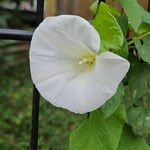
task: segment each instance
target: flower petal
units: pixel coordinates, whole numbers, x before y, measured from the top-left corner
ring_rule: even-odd
[[[97,59],[96,66],[93,66],[93,67],[80,70],[80,72],[73,72],[69,73],[67,72],[54,77],[40,83],[36,85],[38,89],[44,98],[51,102],[54,106],[65,108],[73,112],[78,113],[84,113],[92,111],[103,105],[104,103],[114,95],[117,88],[119,84],[129,68],[129,64],[128,61],[122,58],[121,57],[109,52],[105,52],[107,53],[103,53],[99,56],[97,56]],[[102,78],[97,78],[100,76]]]
[[[56,17],[49,17],[45,19],[35,31],[31,42],[30,53],[30,62],[31,76],[34,83],[42,96],[56,106],[59,106],[70,110],[71,111],[75,111],[71,109],[78,103],[72,100],[78,98],[76,94],[73,96],[66,99],[62,97],[58,98],[62,90],[66,88],[69,82],[70,84],[75,77],[75,80],[77,76],[87,68],[87,66],[78,64],[81,58],[87,54],[91,53],[91,50],[97,53],[99,49],[100,43],[100,39],[98,34],[94,28],[85,20],[80,17],[76,16],[68,16],[64,15]],[[79,108],[75,106],[76,111],[77,113]],[[68,92],[72,93],[68,88]],[[62,99],[60,104],[59,99]],[[78,82],[80,86],[80,80]],[[79,104],[80,107],[80,101]]]
[[[30,62],[31,74],[33,81],[40,93],[43,97],[54,105],[60,107],[65,108],[71,111],[78,113],[84,113],[89,112],[94,110],[103,104],[111,97],[114,95],[118,85],[121,81],[125,75],[129,68],[129,63],[124,59],[114,54],[109,52],[103,53],[99,56],[96,57],[96,61],[95,66],[87,69],[87,65],[78,65],[80,59],[92,51],[97,53],[99,49],[100,43],[100,39],[98,34],[92,26],[85,20],[80,17],[76,16],[70,16],[62,15],[62,16],[46,18],[35,31],[32,39],[30,51]]]
[[[96,61],[94,72],[94,75],[97,81],[101,86],[105,90],[111,94],[114,95],[116,91],[119,84],[122,80],[128,71],[129,69],[130,64],[129,63],[127,60],[113,53],[109,52],[104,52],[106,53],[101,53],[100,56],[97,56]]]
[[[82,94],[84,83],[86,77],[85,74],[86,70],[84,70],[80,73],[75,73],[75,72],[71,74],[69,73],[62,74],[46,81],[47,82],[42,82],[38,84],[37,83],[37,87],[43,97],[47,100],[51,102],[54,106],[65,108],[73,112],[76,112],[81,113],[82,107],[81,109],[82,100],[81,102],[82,96],[84,94]]]
[[[56,76],[60,75],[60,74],[76,72],[80,73],[86,66],[82,65],[79,66],[78,61],[76,60],[69,59],[57,58],[59,57],[43,56],[34,55],[30,57],[30,67],[32,79],[34,83],[34,84],[38,84],[39,82],[43,82],[43,81],[51,79],[49,78],[54,78]],[[60,80],[64,80],[63,78]]]
[[[100,39],[99,35],[93,26],[92,26],[84,19],[78,16],[66,15],[60,15],[62,16],[52,17],[47,17],[39,26],[35,31],[35,32],[32,39],[30,55],[39,55],[43,54],[45,55],[56,56],[66,58],[82,58],[88,51],[92,50],[96,52],[98,52],[100,45]]]
[[[112,95],[102,88],[96,80],[93,74],[93,70],[92,69],[88,69],[86,70],[85,70],[77,76],[68,82],[59,95],[56,102],[58,106],[69,109],[69,110],[74,112],[84,114],[82,113],[90,112],[98,108],[106,102]]]
[[[94,110],[100,107],[101,106],[115,94],[119,84],[129,70],[129,62],[125,59],[117,55],[110,52],[104,52],[106,53],[101,53],[100,56],[97,56],[95,66],[93,67],[93,71],[90,73],[87,82],[85,83],[84,94],[84,99],[82,102],[83,105],[81,113],[82,112],[89,112]]]

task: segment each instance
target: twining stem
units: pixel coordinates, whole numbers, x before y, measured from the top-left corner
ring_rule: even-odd
[[[148,33],[145,33],[137,37],[133,37],[133,38],[134,39],[129,42],[128,41],[128,45],[130,45],[139,40],[149,35],[150,35],[150,32],[146,32]]]
[[[88,120],[90,116],[90,112],[88,112],[87,114],[87,118]]]

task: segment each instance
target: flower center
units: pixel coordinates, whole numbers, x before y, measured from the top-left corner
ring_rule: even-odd
[[[79,61],[79,65],[85,64],[86,63],[91,65],[92,64],[95,62],[95,55],[92,55],[84,57]]]

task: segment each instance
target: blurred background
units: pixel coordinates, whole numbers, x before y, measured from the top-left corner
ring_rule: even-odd
[[[30,43],[21,41],[9,40],[0,40],[0,149],[5,150],[11,149],[12,150],[20,150],[29,149],[30,133],[31,124],[32,98],[32,82],[30,76],[28,54]],[[68,142],[69,136],[72,130],[78,126],[82,122],[83,116],[77,115],[74,114],[59,108],[54,107],[49,103],[44,100],[40,100],[40,112],[39,135],[39,150],[68,150]],[[33,30],[35,27],[35,20],[36,0],[0,0],[0,28],[23,29]],[[62,14],[75,14],[81,16],[86,19],[90,20],[93,16],[89,10],[89,6],[95,1],[93,0],[45,0],[45,17],[50,16]],[[148,0],[138,0],[145,9],[147,8]],[[110,3],[117,7],[121,12],[122,8],[116,3]],[[108,3],[112,2],[112,0],[109,0]]]

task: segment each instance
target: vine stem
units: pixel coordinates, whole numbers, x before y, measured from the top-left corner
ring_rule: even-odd
[[[137,37],[133,37],[133,38],[134,39],[129,42],[128,41],[128,45],[130,45],[139,40],[149,35],[150,35],[150,32],[146,32],[148,33],[145,33]]]
[[[88,120],[90,116],[90,112],[88,112],[87,114],[87,118]]]

